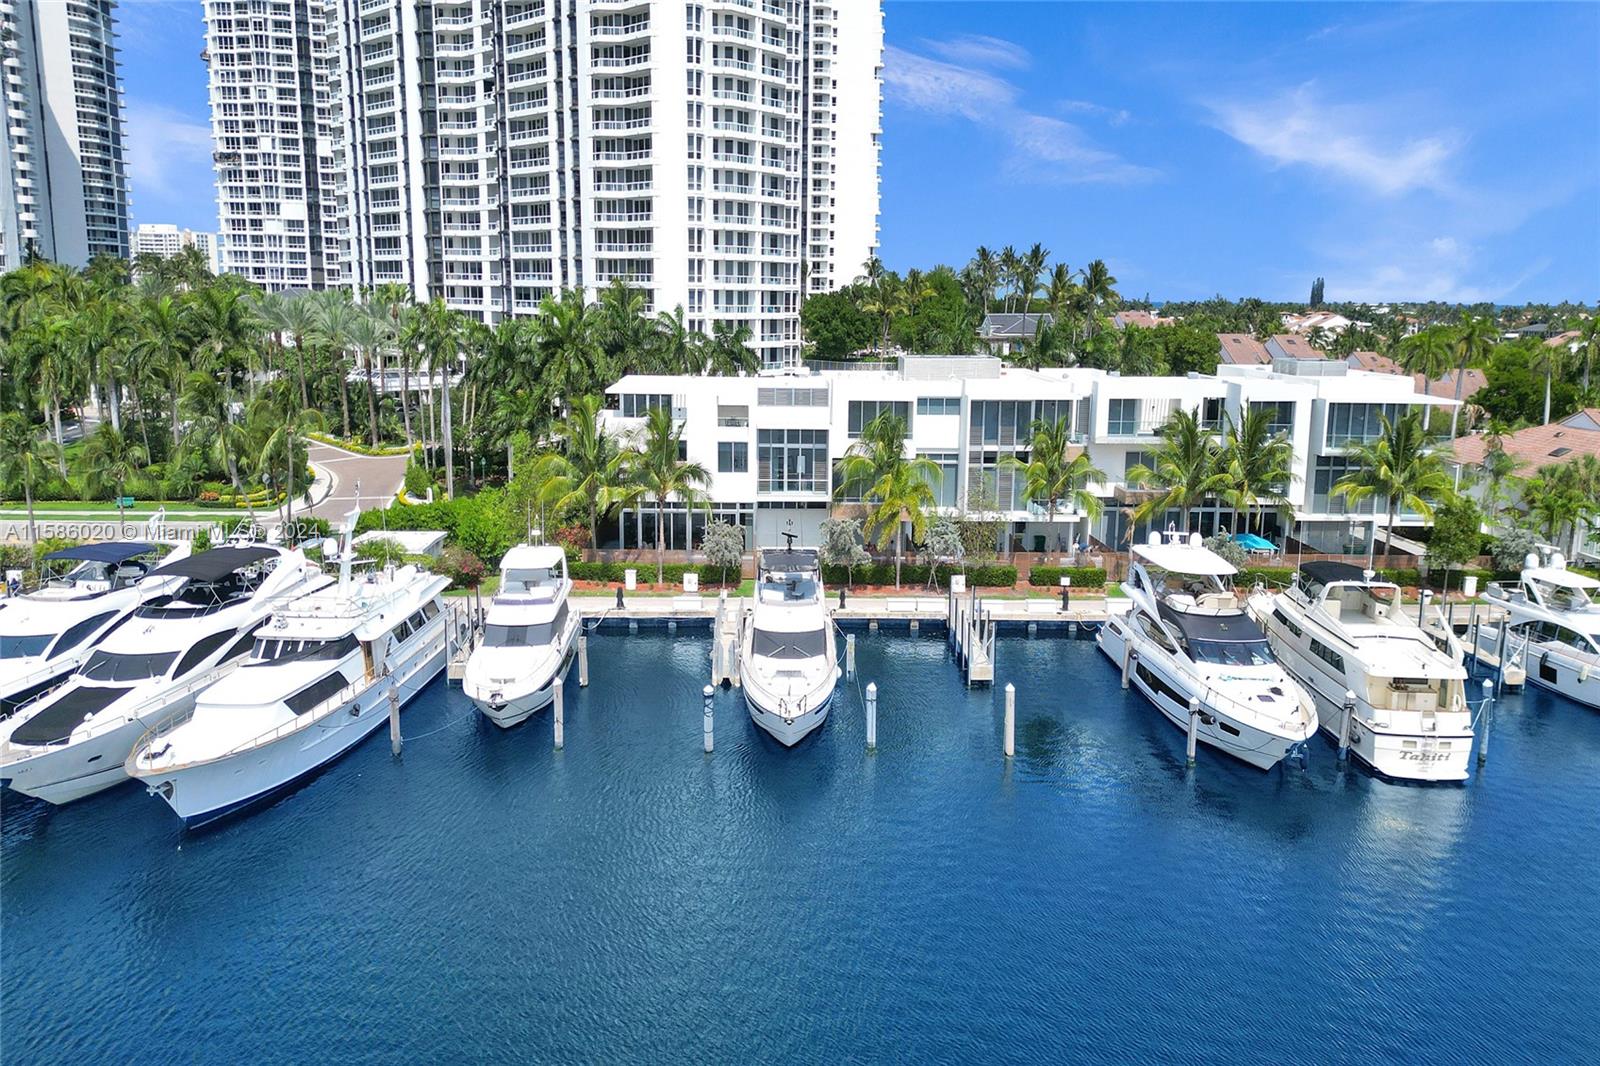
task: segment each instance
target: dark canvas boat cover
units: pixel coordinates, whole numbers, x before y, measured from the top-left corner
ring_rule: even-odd
[[[100,562],[114,564],[155,551],[156,547],[151,544],[139,542],[106,542],[65,548],[50,553],[44,556],[44,560],[74,560]]]
[[[1300,572],[1313,581],[1324,585],[1339,581],[1363,582],[1365,578],[1362,568],[1349,563],[1333,561],[1315,561],[1302,563]]]
[[[1223,613],[1194,613],[1177,610],[1163,600],[1158,603],[1162,617],[1181,631],[1186,640],[1225,642],[1260,641],[1265,639],[1263,632],[1254,620],[1242,611]]]
[[[260,560],[276,557],[280,552],[272,548],[263,546],[242,546],[212,549],[166,565],[152,571],[152,576],[183,576],[202,581],[217,581],[240,569]]]
[[[43,745],[65,741],[71,734],[89,715],[102,709],[129,690],[125,687],[107,687],[83,686],[67,690],[42,710],[16,729],[11,736],[12,744]]]
[[[761,552],[761,563],[763,568],[769,571],[783,573],[802,572],[819,568],[819,553],[812,549],[768,549]]]

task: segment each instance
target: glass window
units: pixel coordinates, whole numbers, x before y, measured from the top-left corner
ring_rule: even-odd
[[[20,658],[41,655],[54,638],[55,634],[39,634],[37,635],[0,635],[0,659]]]
[[[916,415],[921,416],[959,416],[961,401],[959,397],[921,397],[917,399]]]
[[[486,624],[483,638],[483,647],[529,647],[550,645],[564,631],[568,617],[567,605],[563,604],[550,622],[522,625]]]
[[[804,659],[826,656],[825,632],[821,629],[803,632],[778,632],[756,629],[752,641],[752,655],[777,659]]]
[[[1109,403],[1107,430],[1108,435],[1133,435],[1137,433],[1139,414],[1139,399],[1111,399]]]
[[[718,442],[718,462],[717,469],[719,473],[748,472],[748,442]]]
[[[347,682],[341,673],[335,672],[292,695],[284,701],[293,714],[300,715],[318,707],[339,693],[347,687]]]
[[[908,435],[911,429],[910,401],[869,401],[850,401],[848,405],[848,436],[853,439],[861,436],[866,426],[883,413],[892,414],[900,419]]]
[[[619,412],[626,417],[645,417],[650,410],[658,408],[671,410],[671,396],[666,394],[623,393],[619,397]]]
[[[234,630],[226,630],[203,638],[192,646],[184,655],[174,675],[175,678],[181,678],[197,667],[236,634]]]
[[[758,430],[758,493],[798,492],[828,493],[831,473],[828,458],[826,430],[794,429]]]
[[[928,459],[936,464],[940,471],[939,478],[929,480],[938,506],[953,508],[957,506],[958,474],[958,453],[950,452],[918,452],[919,457]]]
[[[177,657],[177,652],[141,654],[116,654],[101,650],[94,653],[81,669],[82,675],[88,679],[100,681],[123,682],[134,681],[163,676]]]
[[[51,655],[59,655],[79,645],[93,633],[108,622],[115,616],[115,612],[105,612],[79,622],[68,628],[51,651]]]
[[[1259,666],[1271,664],[1273,660],[1266,641],[1230,641],[1190,640],[1187,645],[1191,658],[1197,662],[1236,666]]]

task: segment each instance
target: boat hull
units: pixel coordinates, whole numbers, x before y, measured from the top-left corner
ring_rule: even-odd
[[[817,707],[808,710],[796,717],[786,718],[778,711],[764,707],[747,683],[743,688],[746,704],[752,721],[765,732],[786,747],[793,747],[823,724],[829,712],[836,688],[832,686]]]
[[[1205,701],[1203,693],[1193,693],[1202,697],[1201,718],[1196,730],[1197,740],[1259,770],[1270,770],[1287,756],[1303,750],[1304,737],[1291,737],[1267,731],[1234,717],[1215,704]],[[1149,656],[1139,656],[1135,645],[1136,658],[1128,665],[1129,682],[1173,725],[1186,733],[1189,727],[1189,689],[1183,678],[1148,661]],[[1121,627],[1108,620],[1096,637],[1097,645],[1119,670],[1123,668],[1127,637]]]
[[[553,703],[556,679],[552,676],[541,688],[506,699],[502,696],[500,702],[490,698],[473,697],[472,701],[483,715],[500,728],[507,729],[517,726]]]
[[[0,774],[14,791],[58,805],[74,802],[123,783],[130,779],[123,765],[141,736],[192,709],[199,693],[191,691],[155,713],[149,713],[86,739],[72,743],[39,748],[19,747],[10,749],[8,759],[23,751],[35,753],[0,766]]]
[[[202,826],[250,808],[310,776],[343,755],[388,721],[388,694],[393,686],[403,707],[444,670],[446,658],[443,623],[386,678],[379,679],[343,707],[332,712],[320,722],[262,746],[213,761],[143,776],[151,792],[162,797],[188,828]]]

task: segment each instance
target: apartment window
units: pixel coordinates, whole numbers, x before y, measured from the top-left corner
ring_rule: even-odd
[[[1279,400],[1281,401],[1251,401],[1248,406],[1249,410],[1265,409],[1272,412],[1269,429],[1272,434],[1293,435],[1295,405],[1294,401]]]
[[[1219,397],[1209,397],[1203,399],[1200,415],[1200,421],[1203,428],[1214,431],[1221,429],[1224,415],[1224,400]]]
[[[748,442],[718,442],[718,462],[717,469],[719,473],[743,473],[748,471]]]
[[[848,436],[853,439],[862,436],[863,429],[881,414],[890,414],[900,419],[905,432],[909,434],[911,428],[910,405],[909,401],[850,401],[848,405]]]
[[[920,397],[917,401],[917,407],[916,412],[918,416],[959,416],[961,403],[960,397]]]
[[[829,491],[830,470],[827,455],[827,431],[804,429],[758,430],[758,492],[767,493],[794,492],[825,493]]]
[[[794,407],[826,407],[828,402],[827,389],[797,388],[758,388],[757,402],[759,406]]]
[[[952,508],[957,507],[958,473],[959,454],[955,452],[919,452],[918,456],[934,462],[939,470],[939,476],[935,478],[929,477],[929,483],[934,493],[936,504],[941,507]]]
[[[666,394],[642,394],[624,393],[619,396],[619,411],[623,417],[645,417],[650,410],[658,408],[671,410],[671,396]]]
[[[1392,423],[1405,414],[1406,406],[1399,404],[1334,403],[1329,405],[1325,440],[1328,447],[1339,447],[1373,441],[1381,435],[1382,427],[1380,416],[1385,417]]]
[[[1113,436],[1125,436],[1134,435],[1138,429],[1140,400],[1130,398],[1128,399],[1113,399],[1109,401],[1107,433]]]

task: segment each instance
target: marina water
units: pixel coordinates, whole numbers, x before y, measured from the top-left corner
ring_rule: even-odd
[[[1597,1061],[1600,1050],[1600,716],[1534,688],[1497,706],[1489,762],[1464,786],[1406,787],[1337,767],[1332,747],[1315,740],[1309,768],[1259,773],[1207,750],[1186,770],[1182,738],[1083,640],[1001,638],[995,689],[963,689],[938,637],[861,633],[858,679],[845,682],[825,729],[788,752],[752,726],[736,691],[717,695],[715,754],[700,751],[706,637],[687,631],[592,636],[590,688],[567,688],[564,751],[553,751],[549,711],[512,731],[496,730],[440,679],[404,712],[405,754],[395,760],[381,734],[281,801],[212,830],[185,834],[163,804],[130,785],[59,810],[7,793],[3,801],[0,1040],[7,1063],[336,1061],[715,1062],[1179,1060],[1225,1062]],[[1005,682],[1017,686],[1017,758],[1000,757]],[[878,752],[866,754],[860,687],[879,684]]]

